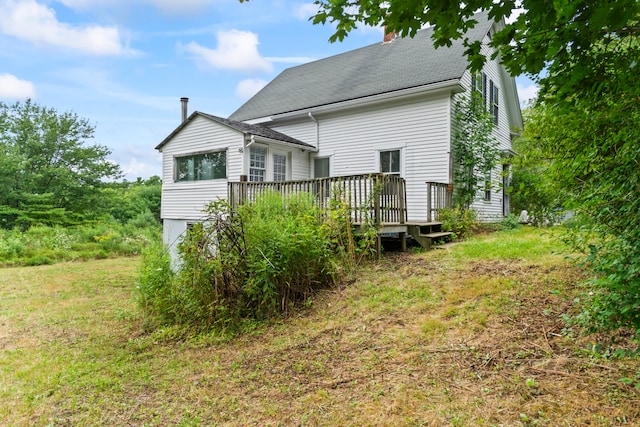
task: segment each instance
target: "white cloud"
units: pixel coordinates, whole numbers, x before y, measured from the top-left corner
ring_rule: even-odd
[[[531,101],[536,99],[538,94],[539,88],[537,85],[533,84],[524,85],[518,82],[517,87],[518,95],[521,105],[525,105]]]
[[[20,100],[18,99],[36,98],[36,90],[34,85],[31,81],[22,80],[11,74],[6,73],[4,74],[0,74],[0,98],[13,99]]]
[[[216,49],[212,49],[202,46],[196,42],[192,42],[183,47],[186,51],[191,53],[199,60],[215,68],[233,70],[247,72],[268,72],[272,71],[272,64],[260,55],[257,48],[259,43],[257,35],[251,32],[235,30],[218,32],[218,45]]]
[[[49,45],[77,50],[96,55],[120,55],[132,52],[121,44],[121,34],[117,27],[90,25],[82,27],[74,27],[68,24],[58,21],[54,10],[38,3],[34,0],[5,0],[0,3],[0,31],[8,35],[32,42],[38,45]]]
[[[524,13],[524,9],[521,6],[520,2],[517,2],[516,7],[512,12],[510,16],[506,18],[505,17],[505,22],[508,24],[514,23],[521,14]]]
[[[235,93],[237,97],[244,99],[248,99],[254,95],[269,83],[261,79],[247,79],[239,82],[236,88]]]
[[[298,4],[294,7],[293,12],[293,16],[301,20],[308,20],[312,16],[318,13],[319,9],[318,5],[311,3],[301,3],[303,4]]]

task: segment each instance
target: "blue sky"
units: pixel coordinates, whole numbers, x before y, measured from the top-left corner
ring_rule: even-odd
[[[189,112],[196,110],[227,117],[263,86],[285,68],[382,41],[382,29],[363,27],[353,32],[344,42],[331,44],[327,41],[334,29],[330,26],[312,25],[308,20],[316,8],[311,2],[282,0],[278,1],[253,0],[242,4],[237,0],[0,0],[0,101],[7,103],[31,98],[40,104],[61,111],[73,111],[96,126],[95,139],[89,142],[108,146],[112,151],[111,159],[120,165],[128,181],[160,174],[160,155],[153,149],[180,123],[180,97],[190,97]],[[533,96],[535,88],[528,79],[517,79],[521,101]]]

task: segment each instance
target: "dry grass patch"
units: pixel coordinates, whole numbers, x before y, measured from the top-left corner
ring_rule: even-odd
[[[149,333],[135,313],[132,297],[137,259],[110,260],[59,266],[0,270],[0,294],[3,303],[0,318],[0,417],[9,425],[261,425],[446,425],[565,426],[592,425],[632,425],[640,422],[640,391],[618,379],[640,377],[640,360],[605,358],[593,351],[591,342],[605,337],[575,337],[561,320],[561,314],[570,313],[580,273],[560,256],[546,255],[534,243],[549,248],[548,239],[525,231],[505,238],[529,249],[520,252],[504,247],[514,256],[499,258],[493,242],[501,242],[499,234],[460,244],[448,250],[413,254],[388,254],[383,261],[365,268],[354,284],[314,295],[313,307],[229,341],[212,336],[184,338],[181,331],[169,328]]]

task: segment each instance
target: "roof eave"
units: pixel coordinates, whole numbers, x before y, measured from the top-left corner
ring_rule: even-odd
[[[255,141],[259,142],[263,142],[265,143],[283,145],[289,147],[293,147],[298,148],[304,151],[314,152],[318,152],[317,148],[309,144],[303,143],[303,144],[280,140],[259,135],[254,134],[249,132],[245,132],[245,136],[252,137]]]

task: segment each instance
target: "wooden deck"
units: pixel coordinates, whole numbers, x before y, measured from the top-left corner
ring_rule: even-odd
[[[438,210],[451,206],[451,192],[448,184],[432,182],[427,182],[428,219],[423,222],[407,222],[408,217],[405,180],[397,175],[373,174],[345,176],[281,182],[228,182],[228,200],[233,208],[256,199],[259,195],[272,191],[288,194],[305,192],[313,195],[315,203],[322,209],[331,209],[331,199],[342,201],[348,207],[352,222],[358,228],[369,223],[379,229],[378,246],[378,253],[380,253],[380,234],[397,234],[401,241],[402,249],[406,251],[406,236],[410,235],[424,247],[429,248],[435,239],[446,238],[452,234],[441,231],[441,223],[437,222]]]
[[[405,180],[399,176],[379,174],[345,176],[281,182],[228,182],[228,200],[232,207],[236,207],[254,199],[261,194],[271,191],[275,191],[285,194],[293,194],[303,192],[314,195],[314,200],[321,209],[329,209],[331,198],[339,200],[346,204],[350,212],[352,221],[355,225],[372,224],[376,226],[396,224],[405,224],[407,217]]]

